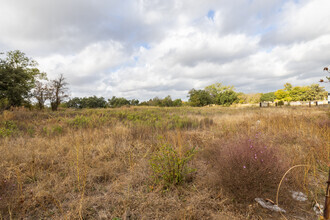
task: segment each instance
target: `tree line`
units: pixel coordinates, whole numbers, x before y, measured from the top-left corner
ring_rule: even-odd
[[[35,106],[39,109],[43,109],[48,99],[52,110],[57,110],[60,104],[68,97],[67,90],[67,84],[63,75],[62,74],[56,79],[51,80],[47,79],[46,73],[40,71],[37,67],[37,62],[31,58],[27,57],[24,53],[18,50],[7,52],[4,58],[0,57],[0,109],[6,109],[13,107],[25,106],[31,108],[32,106],[31,99],[35,98],[36,102]],[[5,55],[2,52],[0,55]]]
[[[7,109],[11,107],[25,106],[30,108],[34,107],[40,109],[45,108],[45,103],[49,102],[51,110],[56,111],[59,106],[63,107],[80,109],[85,108],[113,108],[125,106],[148,106],[171,107],[179,107],[183,105],[195,106],[199,107],[213,104],[218,105],[229,106],[235,103],[247,103],[270,102],[310,101],[324,99],[327,95],[324,88],[317,84],[313,84],[309,86],[297,86],[293,87],[290,83],[285,83],[284,88],[276,91],[267,93],[247,94],[236,92],[234,86],[227,86],[220,83],[216,83],[208,86],[203,89],[191,89],[188,93],[188,102],[184,102],[180,99],[172,100],[171,96],[167,96],[163,98],[156,97],[147,101],[140,102],[139,100],[135,99],[130,100],[123,97],[118,97],[114,96],[107,100],[103,97],[98,97],[94,96],[81,98],[79,97],[69,98],[68,91],[68,84],[62,73],[55,79],[48,79],[46,73],[40,71],[37,67],[37,62],[32,59],[27,57],[23,52],[16,50],[7,52],[4,58],[0,58],[0,110]]]

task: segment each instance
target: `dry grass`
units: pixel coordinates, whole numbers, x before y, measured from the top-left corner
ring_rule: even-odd
[[[256,197],[269,198],[275,200],[278,181],[289,166],[307,163],[308,167],[294,170],[283,183],[279,201],[288,211],[287,218],[294,219],[298,216],[312,218],[311,204],[314,199],[322,204],[325,188],[326,172],[330,156],[329,108],[325,107],[303,108],[269,108],[265,109],[253,108],[240,109],[215,107],[211,108],[135,108],[88,110],[77,111],[65,110],[54,113],[19,110],[12,112],[3,112],[0,117],[0,218],[9,219],[40,219],[44,218],[61,219],[233,219],[276,219],[280,216],[262,209],[252,199]],[[197,170],[187,176],[182,184],[165,188],[153,182],[150,160],[153,154],[159,150],[160,142],[164,142],[176,148],[197,149],[195,156],[188,164]],[[301,190],[308,194],[310,202],[302,204],[289,199],[286,190]],[[259,154],[264,145],[268,147],[265,160],[255,164],[254,153]],[[248,140],[253,140],[256,151],[250,151]],[[247,176],[243,167],[247,162],[251,164]]]

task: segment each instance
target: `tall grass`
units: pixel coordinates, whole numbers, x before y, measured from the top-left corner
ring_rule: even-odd
[[[304,210],[305,217],[312,218],[313,214],[309,205],[286,200],[288,190],[301,190],[309,195],[310,201],[316,200],[321,204],[324,195],[327,165],[330,155],[329,109],[324,107],[306,108],[250,108],[246,109],[224,108],[153,108],[137,107],[126,109],[67,110],[57,112],[16,110],[3,112],[0,116],[0,214],[3,219],[40,219],[44,218],[59,219],[107,219],[122,218],[127,215],[146,219],[168,218],[173,219],[242,219],[264,217],[270,214],[255,205],[253,198],[258,197],[268,198],[275,200],[277,185],[287,168],[299,164],[308,164],[306,168],[292,170],[282,184],[279,201],[288,211],[288,218],[299,215],[295,210],[295,205]],[[150,162],[158,155],[162,155],[160,146],[165,143],[170,149],[164,151],[172,159],[165,163],[166,157],[158,157],[157,164],[160,176],[164,174],[161,166],[171,164],[184,164],[196,170],[191,179],[183,167],[176,169],[182,171],[183,176],[177,175],[186,184],[175,184],[166,191],[157,189],[158,185],[150,184],[150,180],[155,173]],[[189,162],[184,160],[184,153],[194,148],[199,150],[193,156],[188,155]]]

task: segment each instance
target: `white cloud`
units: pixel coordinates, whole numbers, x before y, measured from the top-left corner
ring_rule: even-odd
[[[328,26],[330,2],[326,0],[302,0],[298,1],[258,0],[209,0],[196,2],[172,0],[166,1],[157,0],[121,1],[64,0],[54,1],[33,0],[26,2],[15,0],[0,0],[0,51],[19,49],[32,56],[40,63],[40,69],[48,73],[50,79],[62,73],[67,77],[72,95],[77,96],[101,95],[108,98],[114,95],[144,100],[158,96],[163,97],[170,94],[173,98],[186,98],[187,92],[192,88],[202,88],[212,83],[219,82],[236,86],[238,91],[249,92],[264,92],[278,90],[287,81],[295,85],[316,83],[324,74],[321,68],[330,64],[330,26]],[[206,16],[211,10],[214,14],[212,18]]]

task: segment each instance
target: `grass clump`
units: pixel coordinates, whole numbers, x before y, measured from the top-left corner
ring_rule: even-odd
[[[195,171],[195,169],[189,167],[188,162],[192,159],[196,152],[195,147],[192,148],[183,153],[181,150],[174,149],[172,145],[167,144],[163,144],[152,156],[150,160],[150,164],[153,172],[153,177],[156,184],[162,184],[166,189],[171,185],[176,185],[181,183],[186,180],[187,175]]]
[[[7,137],[13,135],[13,134],[17,129],[17,124],[16,126],[15,122],[8,120],[10,121],[5,121],[3,122],[1,127],[0,128],[0,137]]]
[[[73,120],[69,121],[69,123],[72,127],[77,128],[86,128],[88,127],[90,123],[90,119],[89,118],[82,115],[81,116],[77,115],[79,116],[76,116]]]
[[[251,202],[255,198],[259,197],[264,198],[272,198],[276,193],[277,184],[278,184],[286,170],[289,166],[285,157],[279,154],[277,149],[271,147],[256,138],[253,139],[246,136],[225,143],[220,147],[216,144],[211,151],[213,167],[216,174],[215,181],[225,191],[238,202]]]

